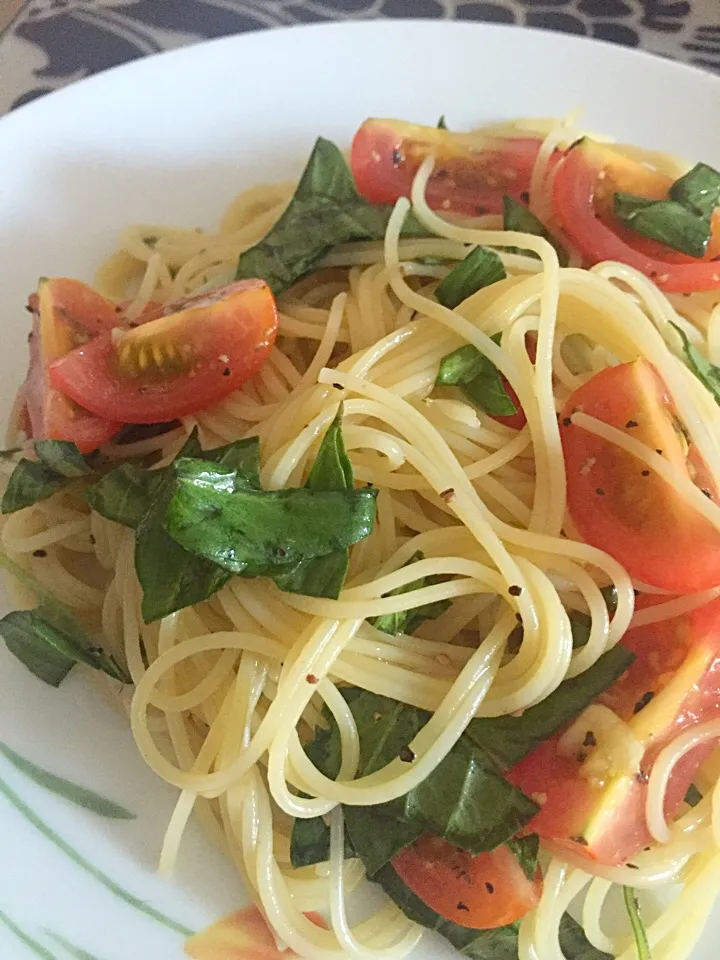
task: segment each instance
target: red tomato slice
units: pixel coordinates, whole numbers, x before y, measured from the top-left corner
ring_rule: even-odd
[[[584,149],[582,142],[569,150],[558,167],[554,182],[554,204],[557,217],[564,233],[582,254],[588,264],[611,260],[627,264],[637,269],[653,280],[662,289],[669,292],[689,292],[720,288],[720,262],[687,259],[678,263],[669,262],[673,252],[625,230],[621,232],[609,226],[596,206],[598,186],[602,181],[597,177],[605,169],[596,150]],[[718,250],[715,238],[710,255]],[[664,251],[666,256],[662,259],[657,255]]]
[[[539,802],[542,808],[526,828],[543,839],[605,864],[624,864],[652,842],[645,816],[648,776],[660,751],[687,727],[720,717],[720,599],[681,617],[629,630],[621,642],[638,656],[627,672],[599,699],[629,724],[646,748],[638,770],[632,775],[613,777],[603,784],[583,776],[584,750],[576,758],[558,755],[558,734],[521,761],[506,775],[510,781]],[[698,768],[715,746],[709,743],[690,752],[674,767],[665,798],[665,818],[676,816]]]
[[[542,891],[542,877],[539,870],[534,881],[529,880],[517,859],[506,845],[476,856],[454,846],[444,839],[429,835],[425,835],[393,857],[391,863],[403,882],[431,909],[453,923],[473,929],[490,929],[510,924],[522,917],[537,905]]]
[[[436,155],[436,164],[428,183],[427,198],[431,206],[469,215],[502,212],[502,196],[507,193],[518,199],[529,190],[531,176],[541,141],[535,137],[505,138],[480,134],[465,134],[393,120],[367,119],[356,132],[351,149],[351,166],[358,192],[372,203],[394,203],[400,196],[409,196],[413,179],[423,160],[430,154]]]
[[[568,511],[582,539],[612,555],[639,581],[680,594],[711,588],[720,583],[720,532],[703,516],[679,496],[667,482],[627,452],[568,421],[571,414],[579,410],[618,429],[662,453],[677,468],[686,472],[697,486],[715,500],[718,495],[708,470],[695,449],[688,446],[663,384],[653,367],[643,359],[602,370],[571,395],[561,415],[561,433],[567,475]]]
[[[82,282],[68,278],[54,278],[40,280],[38,292],[29,298],[29,308],[33,314],[33,329],[30,335],[30,362],[25,387],[27,410],[32,437],[37,440],[50,438],[75,442],[82,452],[90,452],[111,438],[120,428],[121,423],[97,418],[54,389],[48,378],[48,366],[88,338],[110,329],[118,323],[118,312],[116,306]]]
[[[118,417],[128,423],[151,423],[171,420],[211,407],[238,388],[261,367],[274,342],[277,329],[277,313],[271,289],[261,280],[245,280],[183,301],[178,311],[147,322],[133,330],[99,336],[58,360],[50,368],[50,381],[60,391],[98,416],[107,418]]]

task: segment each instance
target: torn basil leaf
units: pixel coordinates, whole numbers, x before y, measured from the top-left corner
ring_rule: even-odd
[[[93,471],[85,458],[74,443],[68,441],[50,440],[36,441],[34,448],[38,460],[21,459],[12,474],[2,500],[2,513],[7,514],[20,510],[48,498],[81,477],[90,475]]]
[[[368,618],[368,622],[380,631],[394,636],[401,633],[410,634],[423,622],[428,619],[436,619],[451,606],[451,600],[440,600],[403,611]],[[391,591],[383,596],[398,596],[439,582],[437,577],[423,577],[404,586]],[[424,558],[422,552],[417,551],[407,562],[404,566],[408,566]]]
[[[531,234],[544,238],[553,246],[557,254],[560,267],[566,267],[568,262],[567,250],[556,240],[538,217],[522,202],[509,195],[505,195],[503,199],[503,226],[505,230]],[[538,257],[534,252],[516,248],[507,248],[512,252],[517,252],[534,257]]]
[[[669,191],[670,199],[678,202],[685,208],[694,212],[699,216],[709,218],[720,202],[720,172],[704,163],[697,163],[691,170],[674,182]]]
[[[501,375],[493,363],[473,345],[468,344],[447,355],[442,359],[436,381],[436,385],[449,386],[459,386],[468,398],[482,411],[492,416],[508,416],[517,412],[517,407],[509,395]],[[498,344],[500,340],[500,333],[491,338]]]
[[[720,403],[720,367],[713,364],[692,344],[684,330],[676,324],[672,324],[681,339],[687,365],[713,396],[716,402]]]
[[[636,891],[632,888],[628,886],[623,886],[623,896],[631,927],[635,941],[638,960],[651,960],[650,948],[645,928],[642,919]]]
[[[478,246],[469,252],[463,260],[458,263],[442,281],[436,289],[436,298],[443,306],[453,309],[477,291],[506,278],[506,273],[502,260],[496,252],[486,247]]]
[[[674,200],[655,201],[623,193],[614,193],[614,213],[621,222],[636,232],[659,242],[672,249],[696,258],[702,258],[705,254],[711,233],[710,221],[708,217],[701,216]]]
[[[358,240],[378,240],[383,238],[392,209],[389,205],[371,205],[358,194],[351,172],[340,149],[330,141],[321,137],[317,140],[294,194],[286,210],[264,239],[240,255],[235,279],[260,278],[266,281],[276,296],[315,267],[324,254],[337,244]],[[425,237],[431,235],[410,212],[403,223],[402,236]]]

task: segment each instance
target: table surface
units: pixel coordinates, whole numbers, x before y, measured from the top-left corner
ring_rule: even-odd
[[[486,21],[530,26],[590,36],[644,49],[720,72],[720,0],[271,0],[28,0],[0,0],[0,27],[6,26],[0,37],[0,114],[74,81],[123,62],[209,38],[247,31],[301,23],[391,17],[416,17]]]

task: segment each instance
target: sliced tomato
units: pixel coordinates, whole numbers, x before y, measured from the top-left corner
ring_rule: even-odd
[[[629,731],[645,748],[638,769],[610,776],[605,780],[589,778],[586,765],[594,750],[604,745],[590,728],[577,755],[568,757],[558,752],[561,733],[549,740],[509,771],[508,779],[542,805],[540,811],[526,829],[561,847],[606,864],[623,864],[652,842],[646,818],[647,779],[659,754],[681,731],[720,716],[720,599],[681,617],[629,630],[621,641],[638,657],[627,671],[599,700],[627,723]],[[668,820],[676,816],[700,763],[707,758],[715,744],[705,744],[689,753],[674,767],[665,797],[665,815]]]
[[[649,171],[644,171],[637,186],[631,187],[632,180],[624,175],[613,175],[613,164],[607,161],[608,151],[600,150],[588,141],[582,141],[567,152],[558,166],[554,180],[553,201],[557,219],[564,233],[581,253],[588,264],[611,260],[627,264],[648,276],[661,288],[669,292],[689,292],[720,288],[720,263],[713,260],[702,260],[685,257],[620,226],[609,211],[610,186],[614,183],[621,189],[659,199],[661,179],[651,178]],[[713,238],[706,257],[715,257],[720,251],[720,221],[716,216],[713,220]]]
[[[541,141],[534,137],[507,138],[477,134],[456,133],[396,120],[367,119],[356,132],[351,149],[351,166],[358,192],[372,203],[394,203],[400,196],[409,196],[413,178],[424,159],[432,153],[436,158],[435,167],[428,183],[427,198],[431,206],[469,215],[502,212],[503,194],[509,194],[518,199],[529,190],[531,177]]]
[[[108,440],[117,432],[121,424],[115,421],[99,419],[56,390],[49,382],[48,366],[80,344],[118,324],[118,312],[116,306],[82,282],[68,278],[42,278],[36,294],[31,295],[28,306],[33,315],[33,327],[30,337],[30,362],[25,387],[27,411],[32,437],[36,439],[55,439],[72,441],[84,452],[90,452]]]
[[[277,329],[277,312],[271,289],[261,280],[246,280],[186,299],[172,308],[175,312],[145,322],[135,329],[104,334],[77,348],[55,362],[50,369],[50,380],[54,387],[99,417],[118,418],[130,423],[151,423],[171,420],[211,407],[238,388],[261,367],[274,342]]]
[[[406,886],[434,911],[455,924],[474,929],[490,929],[510,924],[522,917],[537,905],[542,891],[542,877],[539,870],[534,880],[529,880],[519,862],[508,846],[504,845],[490,852],[475,856],[436,836],[425,835],[393,857],[391,864]]]
[[[708,470],[695,448],[687,442],[661,378],[647,361],[641,360],[603,369],[570,396],[561,415],[561,434],[567,475],[568,511],[582,539],[612,555],[639,581],[680,594],[707,589],[720,584],[720,532],[653,470],[621,448],[568,421],[573,412],[580,411],[601,420],[659,452],[711,498],[717,500],[718,493]]]

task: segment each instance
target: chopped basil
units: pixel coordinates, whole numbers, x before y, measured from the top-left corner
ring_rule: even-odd
[[[2,513],[7,514],[23,509],[51,496],[79,478],[91,474],[93,469],[74,443],[56,440],[42,440],[36,442],[34,446],[37,460],[21,459],[12,474],[2,500]]]
[[[371,205],[358,194],[348,165],[340,149],[329,140],[318,138],[288,208],[263,240],[240,255],[235,279],[262,278],[267,282],[274,294],[278,295],[315,267],[324,254],[335,245],[356,240],[377,240],[383,238],[392,209],[389,205]],[[403,223],[402,236],[425,237],[430,234],[410,212]]]
[[[437,619],[452,603],[448,600],[440,600],[403,611],[368,618],[368,622],[381,631],[394,636],[401,633],[410,634],[423,622],[427,619]],[[395,596],[404,594],[438,582],[436,577],[422,577],[417,580],[391,591],[383,596]],[[423,559],[423,554],[418,551],[406,562],[405,567]]]
[[[503,199],[503,225],[505,230],[531,234],[544,238],[555,248],[561,268],[567,266],[568,256],[563,246],[556,240],[538,217],[524,204],[510,195],[505,195]],[[536,257],[533,252],[511,247],[511,252],[517,252]]]
[[[636,232],[659,242],[672,249],[693,257],[700,258],[704,256],[711,234],[711,230],[709,218],[701,216],[674,200],[655,201],[623,193],[614,193],[614,213],[621,222]]]
[[[486,247],[478,246],[471,250],[443,280],[436,289],[436,298],[443,306],[453,309],[477,291],[503,279],[507,276],[502,260],[496,252]]]
[[[636,892],[632,887],[623,886],[623,896],[630,923],[635,940],[637,955],[637,960],[651,960],[651,954],[646,932],[642,919]]]
[[[684,797],[684,801],[688,806],[693,807],[697,806],[703,798],[702,794],[694,784],[691,784],[688,788]]]
[[[720,173],[705,163],[697,163],[690,171],[673,183],[669,192],[670,198],[678,202],[688,209],[703,217],[710,217],[720,202]]]
[[[508,393],[500,373],[493,363],[473,345],[468,344],[447,355],[442,359],[436,381],[436,385],[449,386],[457,385],[474,404],[485,413],[495,416],[507,416],[517,412],[517,408]],[[492,338],[497,344],[500,340],[500,333]]]
[[[720,367],[713,364],[692,344],[684,330],[676,324],[672,324],[680,337],[682,342],[683,349],[688,366],[697,377],[710,392],[718,403],[720,403]]]

